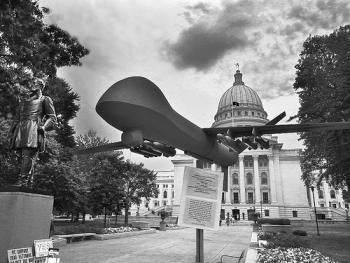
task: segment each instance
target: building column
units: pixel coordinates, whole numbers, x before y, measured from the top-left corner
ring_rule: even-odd
[[[231,188],[232,182],[232,166],[231,166],[229,167],[228,168],[228,188],[227,186],[228,191],[226,193],[226,203],[231,204],[232,196],[232,192]]]
[[[191,157],[178,155],[172,159],[172,162],[174,166],[174,199],[173,212],[173,216],[178,216],[179,214],[179,209],[181,197],[181,193],[182,189],[184,172],[185,166],[195,167],[195,161],[196,160]],[[159,197],[158,199],[160,207],[161,205],[161,201]],[[161,193],[158,195],[161,196]]]
[[[240,194],[240,203],[242,204],[246,203],[245,194],[245,182],[244,167],[243,156],[239,156],[239,176]]]
[[[259,204],[261,199],[260,194],[260,180],[258,166],[258,155],[253,155],[254,166],[254,178],[255,196],[255,203]]]
[[[271,198],[271,203],[277,203],[276,183],[275,179],[274,164],[273,157],[272,155],[268,155],[269,165],[269,176],[270,180]]]
[[[278,150],[274,151],[273,152],[273,156],[270,158],[273,158],[274,162],[274,169],[276,188],[277,198],[277,202],[282,205],[284,205],[284,198],[282,190],[283,188],[283,179],[280,173],[280,167],[279,154],[279,150],[277,151]]]
[[[329,205],[330,199],[331,201],[330,195],[330,191],[329,186],[327,181],[323,179],[322,183],[323,183],[324,198],[325,202],[325,207],[330,207]]]

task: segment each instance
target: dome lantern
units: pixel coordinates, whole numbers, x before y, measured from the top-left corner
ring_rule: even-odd
[[[234,85],[244,85],[244,82],[242,80],[242,72],[241,74],[239,70],[237,70],[235,76],[234,74],[235,80],[233,84]]]

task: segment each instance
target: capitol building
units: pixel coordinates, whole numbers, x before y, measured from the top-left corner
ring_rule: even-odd
[[[254,212],[258,212],[263,218],[282,218],[310,220],[314,218],[313,201],[313,195],[301,179],[300,155],[302,149],[283,149],[283,143],[279,142],[277,136],[269,135],[263,137],[269,141],[270,149],[247,149],[240,154],[238,162],[228,168],[227,192],[222,193],[221,218],[223,218],[228,214],[238,220],[252,220]],[[242,74],[238,69],[233,77],[235,77],[233,85],[225,91],[219,102],[212,127],[223,127],[257,125],[265,125],[268,121],[268,115],[264,109],[261,99],[257,93],[243,82]],[[183,177],[185,166],[188,166],[221,171],[221,168],[183,154],[178,154],[171,159],[174,169],[170,171],[156,171],[158,175],[156,184],[159,189],[159,196],[150,200],[143,200],[141,206],[131,208],[131,214],[137,213],[141,215],[154,214],[164,209],[170,212],[175,216],[179,214],[179,208]],[[342,191],[332,188],[326,181],[322,181],[321,186],[314,190],[315,201],[317,209],[317,215],[318,219],[342,220],[346,219],[349,207],[342,198]]]

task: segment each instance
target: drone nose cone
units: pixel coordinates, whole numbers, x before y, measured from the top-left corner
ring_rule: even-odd
[[[142,77],[130,77],[119,81],[112,85],[102,96],[99,100],[96,106],[96,111],[103,119],[114,127],[123,130],[132,129],[141,125],[141,122],[145,122],[150,121],[150,118],[161,115],[170,115],[173,111],[165,97],[159,88],[152,82],[146,78]]]
[[[135,77],[130,77],[119,81],[112,85],[102,96],[99,100],[96,106],[97,112],[101,108],[103,104],[111,102],[120,103],[125,103],[149,108],[153,108],[156,110],[166,110],[171,107],[164,95],[158,87],[152,82],[146,78],[137,76]]]

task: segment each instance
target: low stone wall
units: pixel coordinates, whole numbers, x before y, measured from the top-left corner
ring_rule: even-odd
[[[105,240],[121,238],[135,236],[154,233],[157,231],[154,229],[147,229],[149,230],[144,230],[128,232],[121,233],[103,234],[96,234],[96,235],[92,237],[92,239],[99,240]]]
[[[149,227],[154,227],[158,228],[160,227],[161,217],[159,216],[129,216],[128,219],[128,223],[131,224],[135,221],[138,221],[145,222],[149,223]],[[177,224],[177,222],[178,218],[174,216],[172,216],[165,218],[166,225],[167,224]],[[120,224],[124,224],[124,216],[118,216],[117,219],[117,223]],[[109,222],[110,222],[112,226],[115,222],[115,216],[109,218]],[[99,219],[97,220],[102,220],[103,222],[103,219]]]
[[[149,229],[150,227],[150,226],[149,222],[141,221],[132,221],[132,226],[140,229]]]

